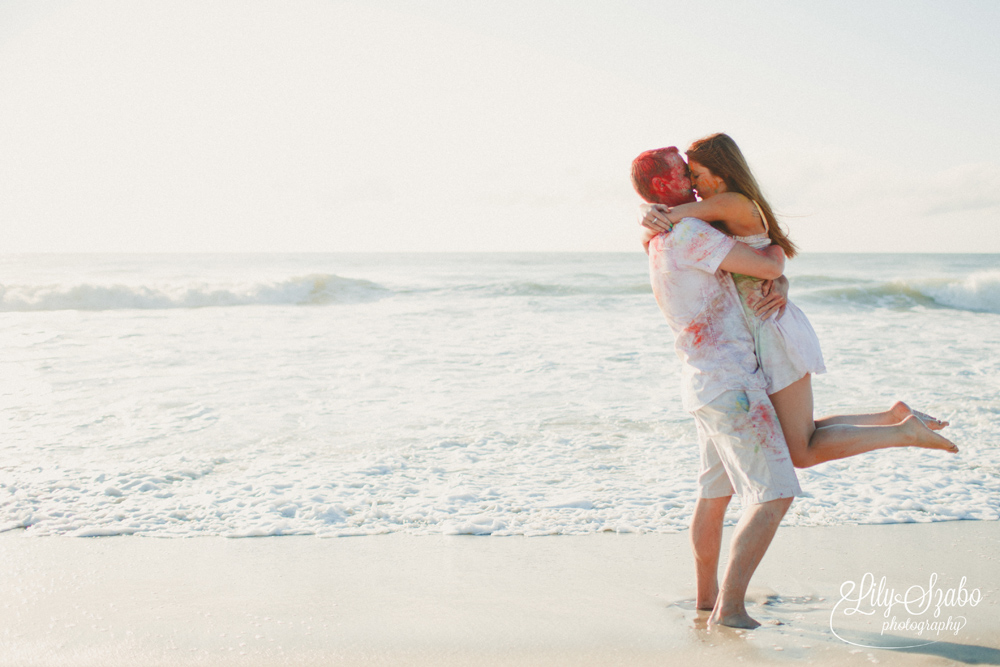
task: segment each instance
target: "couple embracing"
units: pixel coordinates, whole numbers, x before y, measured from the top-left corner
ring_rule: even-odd
[[[758,627],[745,608],[747,586],[794,497],[801,494],[794,469],[889,447],[915,446],[957,452],[957,446],[934,432],[948,425],[897,402],[887,412],[814,418],[811,375],[825,371],[817,337],[803,312],[787,301],[787,280],[782,276],[785,259],[795,256],[797,250],[778,225],[737,144],[727,135],[719,133],[696,141],[686,152],[686,165],[676,148],[647,151],[633,161],[632,178],[636,191],[648,202],[640,210],[654,296],[675,335],[675,348],[681,362],[683,407],[694,416],[699,437],[700,463],[697,500],[690,532],[695,559],[698,609],[712,612],[708,623],[744,628]],[[745,510],[734,530],[729,561],[720,587],[717,574],[725,511],[734,493],[739,495]]]

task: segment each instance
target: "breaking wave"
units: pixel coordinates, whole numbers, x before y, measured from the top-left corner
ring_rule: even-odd
[[[949,279],[896,281],[846,285],[835,287],[821,287],[808,290],[808,298],[824,302],[844,302],[866,306],[896,308],[909,308],[917,306],[947,308],[976,312],[1000,313],[1000,270],[975,272],[963,280]],[[793,301],[796,297],[794,290],[797,285],[793,279]]]
[[[196,283],[118,284],[83,283],[71,284],[0,284],[0,312],[21,312],[71,310],[94,311],[140,309],[151,310],[261,305],[329,305],[373,302],[391,295],[405,296],[440,292],[482,297],[487,299],[509,297],[549,298],[591,296],[602,297],[649,295],[651,291],[648,281],[642,274],[623,276],[589,275],[537,280],[498,280],[490,277],[478,283],[430,288],[398,286],[392,289],[371,281],[323,273],[298,276],[282,280],[223,284]],[[915,307],[940,308],[1000,314],[1000,269],[974,272],[964,278],[913,279],[885,281],[816,275],[792,276],[792,299],[796,301],[870,308],[910,309]]]
[[[102,311],[106,310],[202,308],[259,305],[318,305],[371,302],[392,294],[391,290],[370,281],[346,278],[331,274],[313,274],[275,282],[222,286],[196,284],[169,286],[79,284],[73,285],[0,285],[0,312],[18,312],[70,310]]]

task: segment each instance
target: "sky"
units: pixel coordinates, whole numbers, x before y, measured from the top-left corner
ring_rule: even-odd
[[[40,2],[3,0],[0,11],[0,252],[638,251],[637,198],[628,178],[630,162],[640,151],[674,144],[682,149],[701,136],[724,130],[737,141],[791,237],[806,252],[1000,252],[1000,39],[1000,3],[992,1],[684,2],[669,0],[540,0],[198,1]]]

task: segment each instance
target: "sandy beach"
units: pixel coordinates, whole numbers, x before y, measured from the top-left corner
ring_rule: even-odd
[[[692,567],[686,534],[608,534],[527,538],[389,535],[362,538],[162,539],[123,536],[110,538],[33,538],[18,530],[0,535],[0,664],[5,665],[521,665],[784,664],[800,659],[814,664],[901,665],[1000,664],[1000,567],[1000,522],[961,522],[922,524],[782,528],[752,583],[750,611],[764,626],[752,632],[705,628],[706,613],[694,611]],[[928,588],[931,574],[938,574],[938,588],[954,588],[964,576],[964,590],[982,593],[978,605],[943,607],[941,616],[965,617],[960,630],[931,633],[867,631],[838,614],[830,624],[845,580],[860,583],[867,572],[900,590],[916,585]],[[928,643],[915,648],[888,649],[881,646]]]

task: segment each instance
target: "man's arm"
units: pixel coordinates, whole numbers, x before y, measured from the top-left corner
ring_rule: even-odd
[[[733,247],[719,266],[720,269],[731,273],[736,273],[758,278],[775,280],[783,274],[785,256],[780,247],[772,245],[763,250],[756,250],[745,244],[737,242]]]

